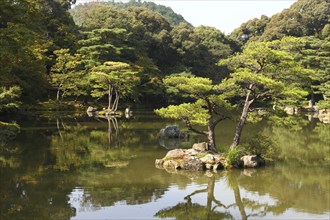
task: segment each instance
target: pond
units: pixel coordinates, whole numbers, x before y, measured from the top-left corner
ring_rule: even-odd
[[[170,124],[176,124],[183,128],[181,121],[171,121],[159,118],[150,111],[141,110],[134,113],[131,118],[105,119],[89,117],[83,113],[62,113],[57,115],[53,113],[45,113],[21,116],[15,120],[21,125],[21,130],[16,139],[1,146],[0,159],[0,200],[1,210],[0,219],[157,219],[301,219],[330,218],[330,175],[329,171],[330,151],[329,125],[308,121],[304,122],[300,129],[291,130],[263,122],[246,126],[243,140],[254,140],[266,136],[276,149],[278,162],[261,169],[231,170],[212,172],[169,171],[154,168],[155,159],[164,157],[168,149],[175,147],[189,148],[193,142],[205,141],[203,137],[192,135],[189,140],[180,142],[166,142],[158,140],[158,130]],[[230,144],[235,125],[232,121],[224,121],[216,130],[219,148],[223,149]]]

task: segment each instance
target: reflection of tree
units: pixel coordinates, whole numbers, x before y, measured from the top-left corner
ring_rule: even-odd
[[[283,160],[287,163],[292,163],[300,164],[306,166],[317,165],[315,166],[326,165],[330,165],[330,150],[329,146],[330,140],[329,130],[326,124],[319,123],[314,127],[303,127],[302,129],[295,131],[291,130],[289,132],[287,128],[277,126],[269,127],[265,132],[272,142],[274,147],[280,150],[279,159]]]
[[[108,140],[108,147],[111,148],[111,145],[115,143],[113,143],[114,139],[118,138],[119,129],[118,122],[117,118],[115,116],[108,115],[104,116],[100,116],[97,118],[96,118],[98,121],[103,122],[101,119],[103,119],[107,120],[108,126],[108,130],[107,134]],[[114,129],[114,133],[113,131]]]
[[[260,204],[259,201],[254,201],[247,198],[242,199],[237,179],[238,179],[237,172],[230,173],[228,172],[226,178],[227,176],[227,180],[228,184],[233,191],[235,199],[235,204],[231,206],[237,206],[239,210],[241,217],[240,219],[245,220],[247,220],[249,217],[262,216],[266,215],[267,205],[268,204]],[[252,208],[253,212],[253,213],[250,214],[246,214],[246,210],[244,209],[247,207]],[[257,212],[255,210],[261,210]]]
[[[258,196],[268,195],[276,201],[274,205],[263,204],[259,201],[254,204],[250,203],[245,199],[243,201],[245,208],[249,208],[253,210],[257,210],[256,205],[260,206],[259,210],[265,209],[268,213],[272,213],[278,215],[291,208],[298,210],[303,210],[312,213],[321,214],[328,211],[328,209],[330,202],[329,181],[328,168],[310,167],[305,169],[300,166],[296,167],[290,166],[279,166],[272,169],[271,168],[258,171],[249,176],[245,176],[243,175],[234,177],[238,181],[239,186],[250,192],[258,192]]]
[[[169,218],[174,217],[177,219],[233,219],[232,215],[227,212],[221,212],[216,210],[217,208],[222,207],[226,209],[227,207],[220,202],[220,201],[216,199],[214,195],[215,178],[214,174],[208,178],[208,183],[206,188],[201,190],[197,190],[190,194],[185,197],[186,202],[177,204],[176,206],[160,210],[154,215],[162,218]],[[195,195],[202,193],[207,193],[207,205],[203,206],[197,203],[192,203],[192,199],[191,197]],[[213,203],[215,204],[213,207]]]

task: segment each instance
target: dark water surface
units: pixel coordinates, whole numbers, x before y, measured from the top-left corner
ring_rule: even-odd
[[[89,118],[83,114],[61,114],[57,115],[45,113],[38,115],[23,116],[16,121],[21,125],[21,131],[16,139],[0,147],[0,202],[1,208],[0,219],[155,219],[159,218],[182,219],[330,219],[330,175],[329,171],[330,151],[330,142],[329,125],[313,122],[306,122],[301,129],[291,130],[262,123],[245,127],[243,140],[261,141],[259,137],[267,137],[274,147],[279,162],[258,170],[238,170],[211,172],[187,172],[183,171],[169,172],[155,168],[154,159],[163,157],[169,148],[178,147],[190,147],[193,142],[204,141],[203,137],[193,136],[187,142],[159,141],[157,136],[160,129],[169,124],[177,124],[184,128],[181,122],[161,119],[149,111],[135,112],[133,117],[113,120]],[[223,149],[230,144],[235,124],[229,121],[221,124],[217,130],[218,147]]]

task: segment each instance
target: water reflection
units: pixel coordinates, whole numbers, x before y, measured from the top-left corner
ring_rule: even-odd
[[[259,170],[249,170],[224,172],[218,176],[214,174],[208,177],[208,182],[205,189],[198,189],[184,197],[185,202],[181,202],[173,206],[164,208],[154,215],[161,218],[192,219],[237,219],[272,218],[275,216],[281,216],[280,219],[290,219],[299,217],[312,219],[316,217],[329,217],[330,194],[329,189],[329,176],[325,175],[328,169],[319,168],[308,169],[307,179],[301,178],[301,175],[306,175],[307,170],[301,172],[301,169],[291,170],[284,166],[280,166]],[[198,198],[193,198],[198,194],[204,194]],[[206,204],[200,203],[206,198]],[[225,199],[223,194],[228,195]],[[297,175],[290,175],[294,173]]]
[[[330,208],[329,142],[328,127],[323,124],[309,124],[296,131],[289,131],[285,128],[258,124],[250,129],[250,137],[260,133],[271,141],[278,149],[278,158],[282,161],[264,169],[223,171],[216,173],[195,173],[178,171],[171,173],[154,168],[154,160],[165,155],[166,149],[158,145],[158,133],[161,128],[173,122],[160,119],[149,113],[138,114],[129,119],[117,119],[117,124],[114,120],[72,117],[54,117],[22,122],[22,130],[16,139],[1,148],[0,157],[2,161],[0,169],[0,219],[78,219],[141,218],[146,219],[170,217],[179,219],[196,218],[222,219],[287,218],[328,218]],[[219,136],[227,132],[228,126],[217,130]],[[109,140],[109,131],[112,136]]]

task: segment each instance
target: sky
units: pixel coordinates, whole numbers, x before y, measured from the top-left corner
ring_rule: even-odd
[[[228,34],[243,23],[254,18],[259,18],[263,15],[271,16],[291,6],[297,0],[152,0],[152,2],[170,7],[177,13],[182,15],[185,19],[187,21],[196,27],[200,25],[210,26],[215,27],[223,32],[223,33]],[[92,1],[98,1],[96,0],[77,0],[77,3],[80,3]]]

